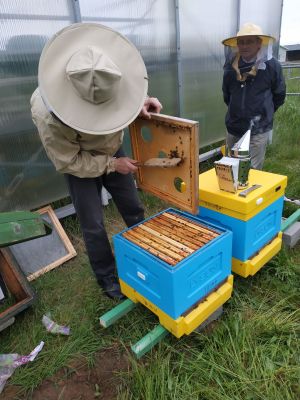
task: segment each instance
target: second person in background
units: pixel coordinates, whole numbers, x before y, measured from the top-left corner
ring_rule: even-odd
[[[251,158],[251,167],[255,169],[262,169],[267,145],[269,140],[272,136],[273,120],[274,113],[284,102],[286,94],[285,82],[283,77],[281,65],[272,55],[272,46],[274,38],[263,33],[260,27],[251,23],[246,23],[234,37],[223,40],[225,47],[225,60],[222,90],[225,103],[228,107],[225,120],[227,131],[227,149],[229,153],[233,146],[251,126],[250,154]]]

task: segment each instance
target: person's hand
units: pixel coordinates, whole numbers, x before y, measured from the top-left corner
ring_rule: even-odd
[[[139,169],[134,165],[138,161],[127,157],[121,157],[119,158],[115,158],[114,161],[114,170],[122,174],[126,174],[135,172]]]
[[[145,100],[144,105],[139,115],[140,116],[144,118],[151,119],[150,111],[151,112],[156,113],[160,113],[161,109],[162,109],[162,105],[157,98],[147,96],[147,97]]]

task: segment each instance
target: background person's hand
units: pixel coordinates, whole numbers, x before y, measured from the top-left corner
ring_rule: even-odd
[[[114,170],[122,174],[126,174],[135,172],[139,169],[134,165],[138,161],[127,157],[121,157],[119,158],[115,158],[114,161]]]
[[[162,105],[157,98],[153,97],[147,97],[145,100],[144,105],[139,115],[140,116],[149,119],[151,118],[150,112],[156,113],[160,113],[161,109],[162,109]]]

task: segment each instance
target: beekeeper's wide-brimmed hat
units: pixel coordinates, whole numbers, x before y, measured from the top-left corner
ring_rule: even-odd
[[[225,39],[222,42],[222,44],[232,47],[237,47],[237,40],[239,37],[246,36],[256,36],[262,39],[262,44],[265,45],[269,44],[270,40],[275,41],[277,40],[273,37],[269,35],[264,34],[259,26],[251,23],[245,23],[238,32],[236,36]]]
[[[76,23],[61,30],[48,41],[43,50],[39,62],[38,77],[40,92],[47,107],[52,112],[65,124],[79,131],[91,134],[102,135],[113,133],[121,130],[133,121],[140,112],[147,94],[148,82],[146,67],[140,54],[136,48],[129,40],[119,33],[103,25],[94,23]]]

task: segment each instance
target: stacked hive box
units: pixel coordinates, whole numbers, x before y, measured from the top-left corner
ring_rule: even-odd
[[[160,317],[160,323],[178,337],[185,333],[189,333],[195,328],[230,297],[232,292],[231,259],[232,233],[224,228],[217,227],[190,214],[171,209],[167,209],[141,223],[114,236],[115,253],[122,292],[134,301],[140,301]],[[204,315],[200,315],[203,310],[199,305],[206,301],[211,295],[209,307]],[[215,300],[214,306],[210,303]]]
[[[134,158],[144,165],[153,158],[180,158],[180,163],[171,168],[151,167],[140,167],[136,175],[138,186],[186,212],[168,209],[119,234],[114,237],[115,256],[122,292],[134,303],[142,303],[158,316],[161,325],[177,337],[190,333],[215,313],[231,297],[233,286],[233,278],[231,274],[231,263],[232,233],[224,228],[219,228],[198,218],[199,192],[198,186],[199,174],[199,143],[198,122],[159,114],[152,114],[151,119],[137,118],[129,127]]]
[[[240,196],[241,191],[234,193],[225,192],[220,190],[218,184],[216,174],[214,169],[199,175],[199,213],[200,217],[216,223],[229,229],[233,232],[232,263],[232,270],[243,277],[254,274],[280,250],[282,241],[280,229],[284,194],[288,179],[284,176],[256,170],[251,170],[249,176],[249,188],[253,185],[259,185],[259,187],[248,194],[244,198]]]

